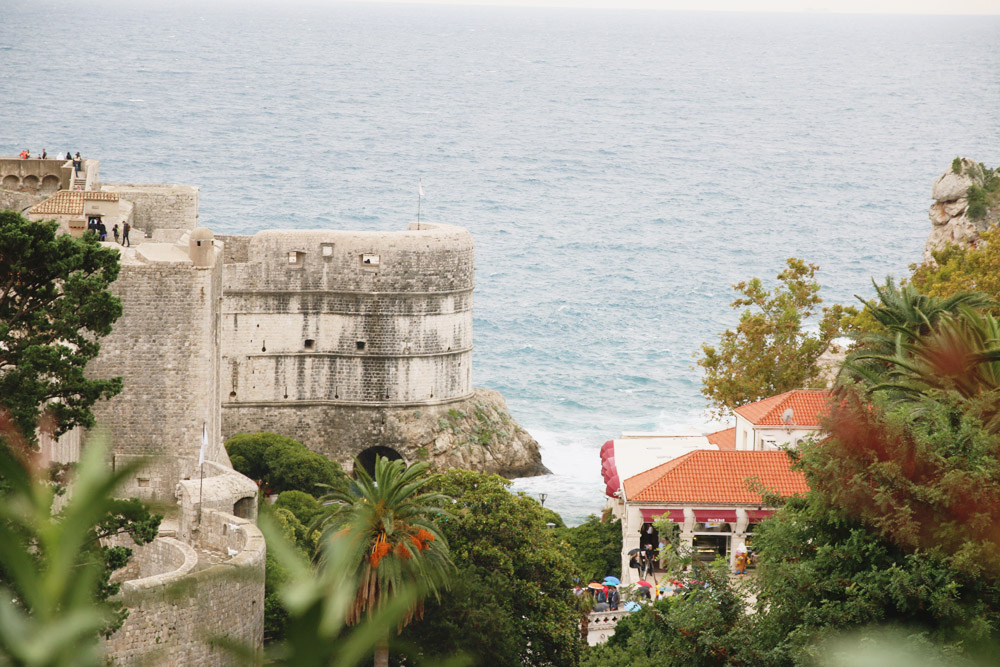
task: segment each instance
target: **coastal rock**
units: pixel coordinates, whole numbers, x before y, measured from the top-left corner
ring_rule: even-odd
[[[956,173],[949,171],[940,176],[933,185],[932,192],[932,198],[939,202],[951,201],[963,198],[967,195],[969,187],[973,184],[973,180],[966,173]]]
[[[932,223],[933,224],[938,226],[946,224],[950,221],[953,216],[949,214],[944,204],[937,202],[931,205],[929,216]]]
[[[459,468],[499,474],[508,478],[534,476],[549,473],[548,469],[543,465],[537,441],[520,426],[509,413],[504,398],[497,391],[475,388],[473,397],[446,405],[394,412],[391,428],[398,439],[400,453],[409,460],[427,460],[440,469]]]
[[[961,198],[954,201],[941,203],[945,213],[950,217],[956,217],[963,214],[968,204],[967,198]]]
[[[923,257],[924,262],[934,262],[933,253],[950,245],[973,245],[978,242],[981,232],[987,228],[986,220],[995,218],[995,211],[981,220],[974,220],[968,217],[968,194],[971,186],[984,184],[983,171],[980,165],[967,158],[960,158],[953,162],[949,169],[935,181],[932,190],[932,195],[935,200],[930,206],[929,215],[932,226],[926,242]]]

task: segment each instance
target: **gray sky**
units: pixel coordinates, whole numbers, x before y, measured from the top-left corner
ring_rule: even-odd
[[[895,14],[1000,14],[1000,0],[364,0],[370,2],[403,2],[413,4],[445,4],[478,5],[635,9],[656,9],[676,11],[747,11],[770,12],[890,13]]]

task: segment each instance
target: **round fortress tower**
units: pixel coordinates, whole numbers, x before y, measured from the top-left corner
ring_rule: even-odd
[[[472,236],[463,228],[422,223],[401,232],[302,231],[263,231],[248,239],[227,239],[222,320],[224,433],[272,430],[299,438],[315,449],[328,449],[342,418],[355,421],[372,410],[442,404],[471,397],[472,319],[474,276],[474,248]]]

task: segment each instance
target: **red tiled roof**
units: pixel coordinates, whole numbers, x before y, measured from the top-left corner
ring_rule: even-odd
[[[733,451],[695,450],[626,480],[623,485],[627,500],[631,502],[655,502],[713,504],[759,504],[762,500],[759,494],[750,491],[747,487],[747,478],[758,478],[764,487],[784,497],[808,492],[805,477],[799,472],[791,470],[788,455],[783,451]]]
[[[709,434],[705,436],[710,443],[718,447],[719,450],[728,451],[735,450],[735,443],[736,439],[735,435],[736,429],[732,427]]]
[[[827,408],[827,404],[832,394],[829,390],[794,390],[736,408],[735,412],[755,425],[775,425],[818,426],[821,419]],[[787,409],[792,409],[791,421],[785,422],[782,417]]]
[[[84,201],[119,201],[119,194],[101,191],[74,191],[60,190],[47,199],[32,207],[29,212],[37,214],[83,215]]]

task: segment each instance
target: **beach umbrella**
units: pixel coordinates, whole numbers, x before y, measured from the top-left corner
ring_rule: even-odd
[[[618,578],[611,576],[607,576],[604,580],[603,584],[611,585],[616,587],[620,585],[620,581]]]

